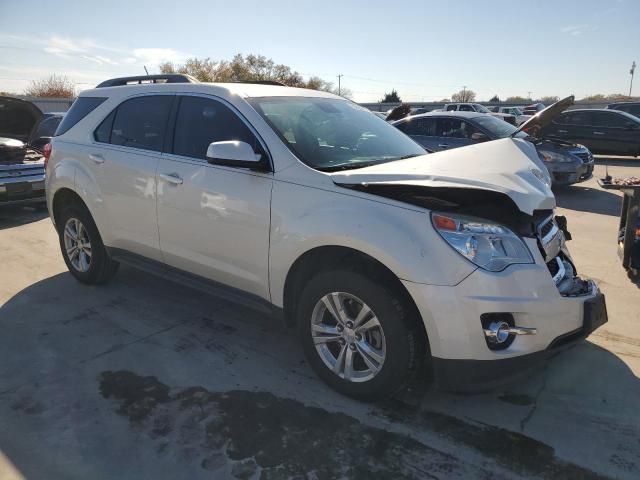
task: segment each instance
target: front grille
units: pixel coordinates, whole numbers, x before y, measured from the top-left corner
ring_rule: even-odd
[[[574,152],[573,154],[581,159],[583,163],[587,163],[591,161],[593,158],[592,154],[588,151],[584,152],[580,151],[581,152]]]
[[[555,277],[559,271],[560,268],[558,263],[556,259],[555,258],[546,264],[552,277]]]
[[[545,238],[551,231],[552,230],[554,225],[553,218],[550,218],[544,223],[540,226],[540,233],[541,239]]]

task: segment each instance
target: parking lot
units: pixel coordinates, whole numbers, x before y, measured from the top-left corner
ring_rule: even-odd
[[[67,271],[59,251],[56,234],[45,211],[26,208],[0,209],[0,352],[0,478],[154,478],[500,478],[640,478],[640,285],[628,278],[615,254],[620,195],[599,188],[594,177],[603,177],[606,163],[612,176],[640,176],[640,160],[600,158],[592,180],[558,191],[559,213],[566,215],[573,240],[568,243],[581,274],[596,279],[606,295],[610,322],[582,342],[563,351],[523,379],[493,391],[470,396],[432,391],[420,381],[401,397],[381,404],[361,404],[335,393],[313,375],[292,332],[263,315],[126,267],[105,287],[88,287],[77,283]]]

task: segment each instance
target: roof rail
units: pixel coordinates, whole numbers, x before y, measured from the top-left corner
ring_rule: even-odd
[[[115,78],[104,81],[97,85],[95,88],[100,88],[116,86],[134,85],[139,84],[154,83],[152,84],[161,83],[200,83],[196,79],[188,75],[182,74],[160,74],[156,75],[151,75],[135,76]]]
[[[253,84],[271,85],[278,86],[287,86],[287,85],[281,82],[274,80],[250,80],[246,81],[236,81],[231,83]]]

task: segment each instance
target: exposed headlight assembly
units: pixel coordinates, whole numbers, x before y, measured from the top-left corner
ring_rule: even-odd
[[[542,158],[544,162],[561,163],[570,163],[576,160],[568,155],[563,155],[559,153],[545,150],[542,150],[538,152]]]
[[[448,244],[452,246],[456,251],[479,267],[489,271],[496,272],[504,270],[508,266],[514,264],[530,264],[534,262],[529,250],[521,239],[509,229],[501,225],[477,219],[449,214],[432,213],[431,217],[433,226]]]

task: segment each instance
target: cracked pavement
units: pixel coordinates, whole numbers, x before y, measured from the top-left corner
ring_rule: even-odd
[[[472,395],[455,395],[431,390],[426,384],[417,384],[401,398],[375,405],[358,403],[334,393],[313,375],[292,332],[260,314],[126,267],[105,287],[87,287],[76,283],[66,271],[52,225],[43,212],[25,208],[0,209],[0,480],[19,478],[138,479],[265,478],[640,478],[640,287],[627,279],[614,252],[620,197],[600,190],[594,180],[557,192],[560,212],[566,215],[574,238],[569,245],[582,274],[598,279],[607,299],[610,321],[587,340],[561,352],[522,379],[489,392]],[[640,175],[640,162],[613,162],[608,171],[615,176]],[[596,177],[605,170],[601,164],[596,166]]]

